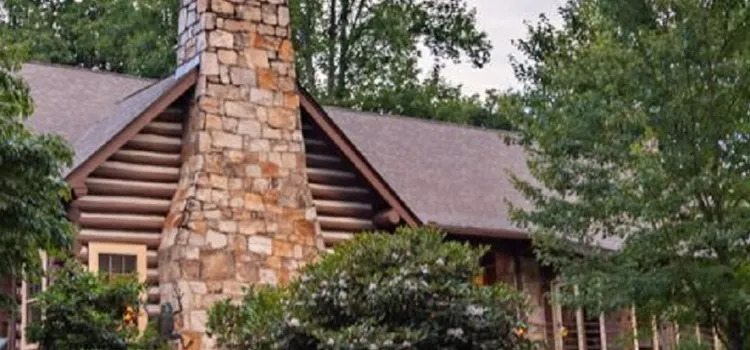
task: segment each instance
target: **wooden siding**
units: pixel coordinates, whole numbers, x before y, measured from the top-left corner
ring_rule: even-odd
[[[305,144],[307,173],[310,187],[317,213],[323,240],[328,249],[337,243],[351,238],[355,233],[379,229],[394,229],[395,223],[389,223],[388,206],[358,172],[353,165],[337,148],[330,139],[312,120],[307,114],[303,111],[303,133]]]
[[[173,107],[163,112],[95,169],[85,180],[85,194],[76,198],[71,207],[76,213],[74,220],[79,228],[77,238],[77,257],[85,264],[89,263],[89,242],[142,245],[146,247],[146,258],[147,310],[151,315],[159,311],[158,274],[158,256],[157,252],[166,215],[177,187],[181,162],[181,150],[185,112],[183,108]]]

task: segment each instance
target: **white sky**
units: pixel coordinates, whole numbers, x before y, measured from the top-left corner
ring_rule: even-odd
[[[470,64],[454,65],[448,65],[443,73],[451,82],[462,84],[466,93],[482,92],[490,88],[502,89],[516,87],[518,83],[513,74],[508,55],[518,53],[511,44],[511,40],[525,36],[525,29],[524,20],[536,21],[540,13],[545,13],[555,24],[559,19],[557,8],[565,2],[561,0],[467,0],[470,5],[477,8],[478,25],[483,30],[487,32],[493,45],[493,49],[490,63],[482,69],[473,69]],[[430,59],[426,58],[421,66],[427,71],[431,65]]]

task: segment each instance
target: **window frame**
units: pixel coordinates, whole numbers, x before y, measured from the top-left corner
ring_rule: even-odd
[[[139,283],[145,283],[147,278],[147,248],[145,244],[108,243],[102,242],[88,242],[88,268],[90,272],[99,273],[99,254],[123,255],[136,256],[136,264],[135,266]],[[138,328],[142,333],[146,329],[148,321],[147,314],[145,308],[145,303],[148,295],[144,292],[141,297],[142,302],[142,306],[139,311],[138,322]]]
[[[39,282],[40,287],[34,298],[29,298],[29,284],[24,278],[21,282],[21,310],[20,314],[21,318],[20,329],[20,343],[19,350],[33,350],[38,348],[38,344],[34,343],[27,343],[26,331],[29,321],[27,312],[30,304],[32,305],[38,301],[37,296],[46,290],[48,280],[46,275],[48,268],[48,258],[46,252],[40,252],[40,258],[42,269],[42,275]]]

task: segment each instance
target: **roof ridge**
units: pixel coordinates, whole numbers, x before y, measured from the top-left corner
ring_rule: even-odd
[[[95,74],[100,75],[105,75],[114,76],[127,79],[138,80],[146,82],[153,82],[160,81],[160,79],[141,77],[135,75],[108,71],[82,67],[78,66],[54,63],[40,61],[34,60],[30,60],[23,63],[28,64],[57,68],[77,71]]]
[[[325,105],[324,108],[333,108],[341,110],[345,110],[369,117],[377,118],[384,117],[391,119],[404,120],[420,123],[438,125],[442,126],[459,128],[468,130],[481,131],[499,134],[506,136],[517,137],[521,135],[518,132],[500,129],[495,129],[479,126],[467,124],[463,124],[442,120],[429,119],[390,113],[383,113],[359,110],[352,108],[329,105]]]

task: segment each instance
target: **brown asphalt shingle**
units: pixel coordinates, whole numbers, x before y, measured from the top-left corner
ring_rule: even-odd
[[[69,143],[74,144],[90,126],[104,118],[113,106],[124,97],[153,83],[153,80],[143,79],[117,74],[98,72],[72,67],[34,63],[23,64],[20,74],[26,81],[30,87],[32,96],[35,102],[35,110],[28,123],[34,130],[44,133],[55,133],[64,137]]]
[[[522,195],[514,188],[505,172],[509,171],[525,178],[530,178],[525,155],[522,147],[504,142],[513,135],[506,133],[425,120],[360,112],[334,107],[324,107],[327,113],[390,186],[423,223],[434,223],[446,226],[467,227],[501,230],[517,230],[509,218],[506,200],[520,206],[528,205]]]

